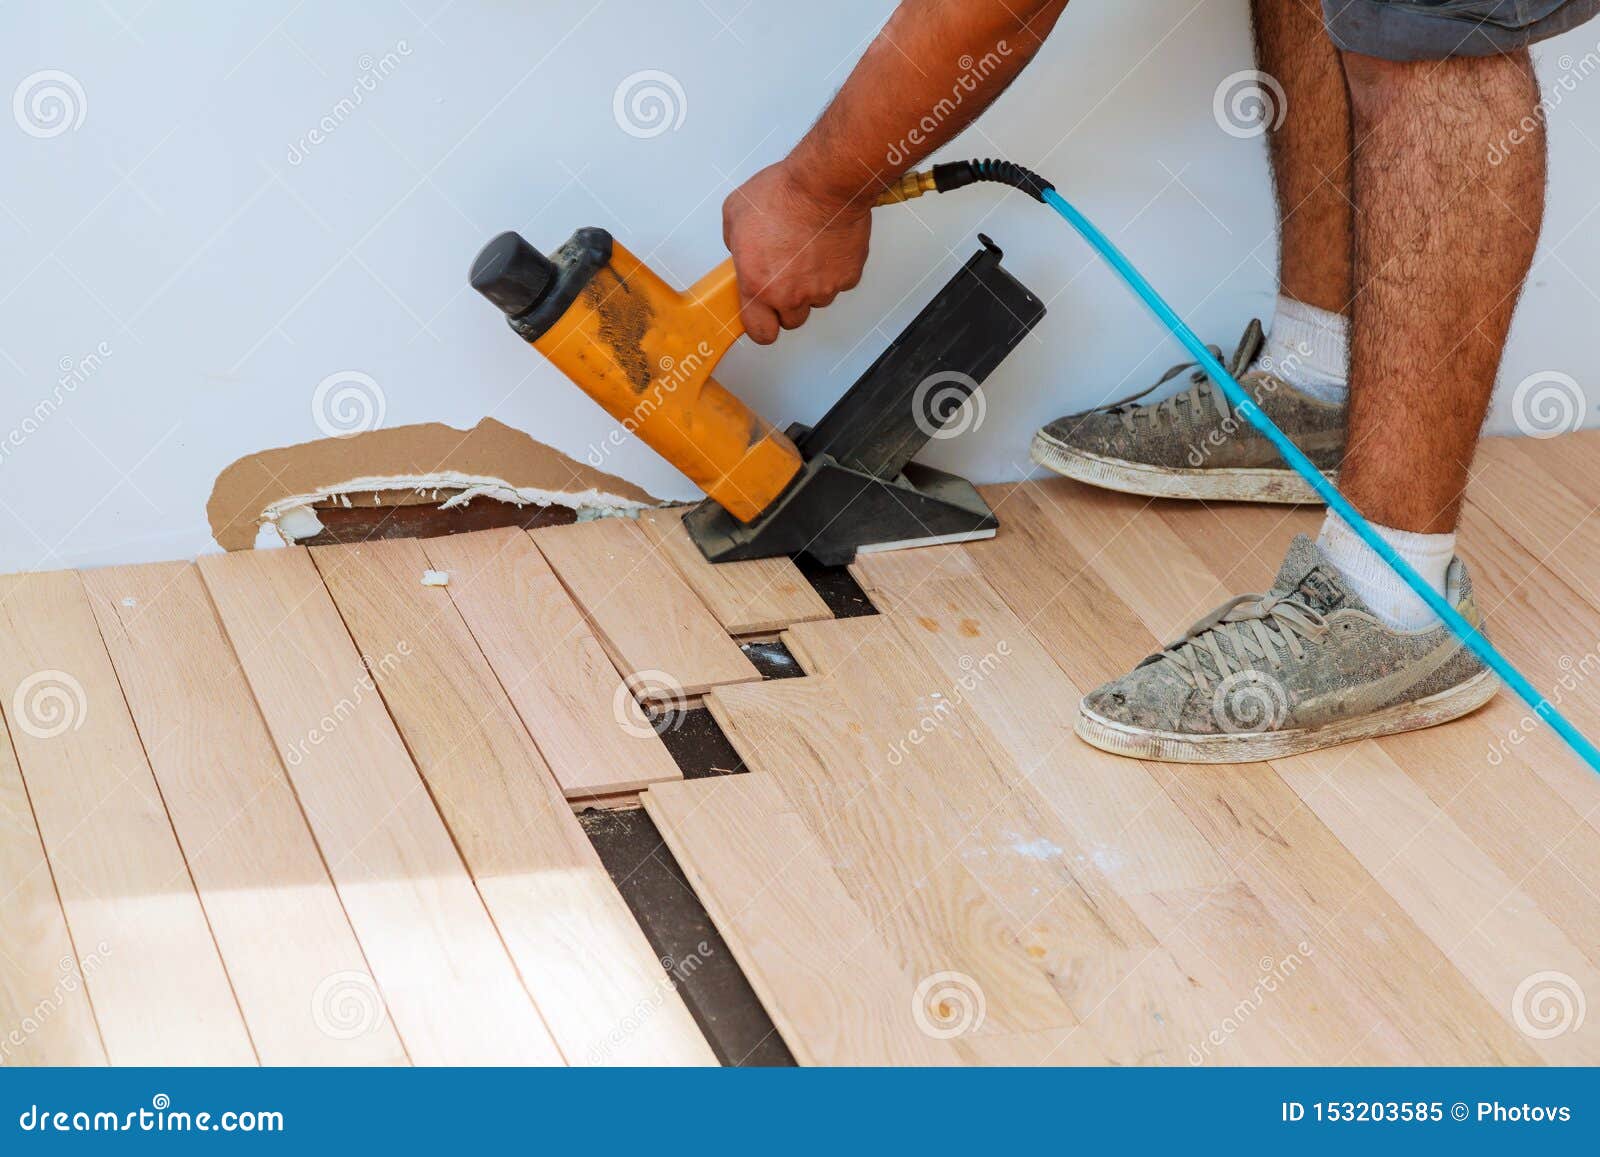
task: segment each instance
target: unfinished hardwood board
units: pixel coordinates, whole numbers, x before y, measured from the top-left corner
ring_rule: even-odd
[[[405,1052],[380,1006],[372,1031],[348,1036],[332,1025],[320,994],[329,976],[365,972],[365,962],[250,692],[195,568],[187,562],[86,570],[82,578],[261,1062],[271,1065],[406,1063]]]
[[[315,548],[311,554],[358,647],[366,654],[391,653],[408,644],[406,661],[376,670],[378,689],[451,831],[518,970],[569,1064],[714,1064],[714,1057],[615,887],[445,588],[420,584],[429,560],[417,541],[395,540],[380,543]]]
[[[0,577],[0,698],[78,958],[96,957],[95,967],[82,969],[108,1058],[114,1064],[253,1064],[257,1059],[203,912],[78,575],[72,571]]]
[[[1178,806],[1193,820],[1290,935],[1309,938],[1356,1006],[1370,1005],[1431,1063],[1487,1062],[1531,1057],[1516,1034],[1450,964],[1438,948],[1270,767],[1263,765],[1188,766],[1161,764],[1148,767]],[[1025,584],[1006,584],[1002,593],[1068,675],[1088,684],[1123,672],[1160,644],[1107,588],[1089,586],[1100,625],[1088,621],[1040,577]],[[1007,535],[966,548],[1001,583],[1034,557],[1055,558],[1071,550],[1065,534],[1019,491],[1008,499],[1008,530],[1026,529],[1027,552],[1006,544]],[[1126,664],[1107,673],[1106,639],[1120,647]],[[1014,565],[983,562],[985,556],[994,557]],[[1206,513],[1196,504],[1194,518]]]
[[[1016,764],[1068,825],[1114,884],[1124,892],[1206,887],[1232,882],[1237,878],[1162,790],[1143,764],[1113,756],[1076,741],[1072,734],[1081,693],[962,552],[970,571],[949,579],[954,564],[938,557],[939,551],[958,548],[931,548],[862,557],[852,570],[873,597],[895,604],[904,634],[915,639],[936,660],[947,681],[961,692]]]
[[[839,882],[819,845],[773,778],[750,774],[654,786],[644,797],[646,809],[728,943],[796,1059],[808,1065],[949,1065],[963,1060],[952,1042],[929,1032],[944,1025],[917,1005],[920,979],[903,971]]]
[[[689,507],[646,510],[637,518],[640,529],[663,553],[728,634],[740,636],[781,630],[792,623],[832,618],[827,606],[787,556],[716,564],[709,563],[683,527],[683,517]]]
[[[636,696],[646,702],[671,704],[719,685],[757,681],[760,674],[689,587],[631,519],[611,518],[571,526],[543,528],[530,534],[574,600],[578,603]]]
[[[707,697],[709,710],[753,774],[771,778],[780,785],[815,836],[845,888],[907,972],[920,978],[948,970],[968,975],[986,996],[987,1016],[978,1033],[1027,1034],[1030,1030],[1076,1026],[1077,1020],[1022,942],[1021,930],[989,901],[979,883],[958,859],[947,854],[879,753],[871,749],[834,688],[815,678],[801,678],[719,689]],[[1094,1047],[1089,1033],[1072,1037],[1074,1056]]]
[[[429,540],[421,546],[432,566],[449,574],[448,594],[471,630],[565,795],[575,799],[637,791],[651,783],[681,779],[681,772],[660,739],[634,706],[621,675],[541,554],[524,532],[510,528]]]
[[[1070,641],[1080,662],[1071,668],[1056,660],[1082,688],[1090,688],[1125,673],[1149,652],[1146,632],[1139,620],[1061,532],[1034,496],[1038,483],[985,486],[979,491],[1002,517],[1003,528],[995,538],[965,545],[964,551],[1017,616],[1036,634],[1042,634],[1035,624],[1048,623],[1051,637],[1040,637],[1047,649],[1058,640]]]
[[[0,1040],[0,1066],[103,1065],[106,1059],[83,980],[84,964],[78,961],[4,722],[0,720],[0,883],[0,1005],[0,1025],[7,1026]],[[98,967],[98,955],[88,961]]]
[[[1204,1037],[1221,1014],[1217,994],[1205,994],[1153,936],[1126,899],[1117,892],[1067,828],[1034,791],[934,668],[930,657],[903,640],[891,620],[866,618],[795,626],[784,637],[812,677],[832,681],[870,743],[898,756],[900,778],[930,827],[938,847],[967,865],[994,904],[1022,928],[1025,946],[1048,970],[1065,1000],[1114,1063],[1183,1063],[1189,1044]]]
[[[1600,988],[1600,970],[1543,914],[1538,905],[1451,821],[1377,744],[1369,741],[1275,762],[1280,773],[1426,931],[1499,1013],[1509,1018],[1527,1018],[1533,1011],[1528,984],[1542,974],[1559,973],[1585,993]],[[1591,1021],[1570,1031],[1529,1043],[1548,1062],[1593,1065],[1600,1057],[1600,1028]]]
[[[406,639],[380,655],[358,655],[308,553],[302,548],[203,556],[199,567],[312,828],[372,973],[349,979],[352,993],[377,987],[412,1060],[419,1064],[561,1063],[561,1056],[527,994],[374,686],[374,674],[409,661],[413,648]]]

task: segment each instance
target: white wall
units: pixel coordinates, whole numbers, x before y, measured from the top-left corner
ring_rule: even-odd
[[[0,571],[187,556],[211,546],[203,506],[218,470],[253,450],[321,437],[311,406],[316,384],[341,370],[368,374],[382,391],[387,425],[438,420],[465,427],[490,414],[580,458],[612,428],[606,416],[509,333],[499,315],[464,285],[478,245],[505,227],[551,248],[579,225],[599,224],[683,283],[721,259],[719,203],[737,179],[781,155],[828,97],[891,6],[886,0],[703,0],[414,0],[409,4],[15,0],[0,10],[0,96],[44,69],[65,72],[82,91],[65,132],[22,106],[0,131]],[[1211,112],[1218,81],[1250,64],[1244,0],[1150,0],[1136,5],[1077,0],[1037,63],[950,155],[1006,155],[1044,171],[1116,238],[1203,333],[1223,344],[1271,304],[1273,245],[1263,143],[1222,133]],[[981,227],[1007,249],[1007,266],[1050,303],[1050,316],[991,380],[983,427],[928,456],[981,480],[1024,474],[1028,433],[1041,421],[1142,386],[1179,354],[1066,229],[1025,198],[974,190],[880,213],[864,285],[773,349],[735,348],[718,375],[776,422],[815,419],[971,250]],[[1600,232],[1591,217],[1600,170],[1600,79],[1561,92],[1552,132],[1554,178],[1546,248],[1519,320],[1504,380],[1552,369],[1594,382]],[[627,134],[612,115],[621,79],[646,68],[668,72],[683,88],[682,125],[646,140]],[[637,442],[614,453],[605,465],[663,496],[692,497],[686,482]],[[1542,50],[1547,80],[1594,50],[1599,24]],[[366,91],[358,79],[388,53],[394,66]],[[336,125],[319,144],[306,138],[325,116]],[[337,106],[359,89],[361,104],[344,116]]]

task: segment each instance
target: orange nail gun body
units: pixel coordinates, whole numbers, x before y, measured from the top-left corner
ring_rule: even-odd
[[[742,333],[737,282],[728,260],[685,291],[676,291],[601,229],[586,227],[548,258],[513,232],[500,235],[480,253],[470,283],[507,314],[511,326],[613,416],[702,488],[709,499],[686,516],[685,527],[712,562],[806,552],[827,566],[848,562],[860,550],[992,536],[998,524],[986,503],[966,480],[910,461],[930,437],[940,436],[980,383],[1045,313],[1043,303],[1000,268],[1000,250],[988,242],[816,425],[779,432],[711,377],[715,365]]]

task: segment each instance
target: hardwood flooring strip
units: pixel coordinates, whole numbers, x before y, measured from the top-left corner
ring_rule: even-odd
[[[348,977],[350,1002],[382,998],[412,1059],[419,1064],[561,1063],[562,1057],[527,994],[375,687],[373,674],[407,662],[412,648],[406,639],[382,654],[359,655],[309,555],[302,547],[204,556],[199,566],[311,826],[371,969],[371,977]]]
[[[573,799],[633,792],[652,783],[681,779],[680,770],[636,703],[610,658],[544,558],[524,531],[506,529],[426,540],[420,546],[431,566],[449,574],[448,595],[473,633],[566,797]]]
[[[684,530],[683,517],[689,507],[642,511],[637,523],[647,538],[657,545],[685,581],[730,635],[742,636],[777,631],[797,622],[832,618],[825,604],[789,558],[784,557],[711,564]]]
[[[253,1064],[257,1059],[182,854],[79,577],[74,571],[0,577],[0,698],[79,960],[97,960],[81,968],[109,1060],[115,1064]]]
[[[314,548],[311,554],[358,647],[368,655],[389,653],[408,643],[405,661],[376,670],[378,689],[454,838],[514,961],[569,1064],[714,1064],[714,1057],[615,887],[446,589],[419,582],[429,560],[416,540],[388,542]]]
[[[685,582],[631,519],[612,518],[564,527],[550,527],[531,532],[534,541],[585,614],[636,697],[643,702],[672,704],[720,685],[759,680],[758,672]]]
[[[193,564],[172,563],[87,570],[82,578],[248,1027],[263,1063],[272,1065],[405,1064],[405,1052],[381,1008],[370,1031],[353,1034],[344,1031],[326,997],[339,976],[365,973],[366,964],[250,691]]]
[[[958,992],[946,991],[942,1020],[918,1006],[919,982],[898,965],[829,866],[825,854],[777,783],[767,775],[747,774],[656,786],[644,795],[645,807],[726,939],[797,1061],[811,1065],[947,1065],[963,1061],[954,1044],[933,1034],[949,1027],[948,1019],[977,1015]]]
[[[78,959],[5,724],[0,720],[0,882],[0,1027],[0,1066],[99,1065],[107,1061],[83,979],[85,964]],[[88,967],[99,967],[98,955],[89,958]]]
[[[1019,929],[989,901],[979,883],[959,859],[949,854],[926,825],[916,805],[877,752],[870,748],[836,690],[820,679],[800,678],[720,689],[708,696],[708,708],[752,773],[777,781],[815,836],[845,888],[904,968],[917,979],[952,970],[968,976],[985,996],[987,1012],[979,1033],[1025,1034],[1033,1030],[1077,1026],[1076,1018],[1022,944]],[[1094,1047],[1086,1032],[1070,1036],[1072,1051],[1085,1057]]]

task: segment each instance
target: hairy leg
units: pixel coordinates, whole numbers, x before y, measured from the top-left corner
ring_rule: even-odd
[[[1251,0],[1258,68],[1282,85],[1286,110],[1282,125],[1269,133],[1269,149],[1279,216],[1279,281],[1282,294],[1332,313],[1348,314],[1352,288],[1351,117],[1349,98],[1339,53],[1326,34],[1319,0]]]
[[[1545,144],[1541,125],[1508,151],[1503,145],[1510,131],[1533,114],[1539,97],[1530,58],[1525,51],[1505,56],[1402,64],[1345,53],[1354,124],[1355,280],[1348,443],[1340,487],[1371,520],[1394,529],[1432,534],[1453,532],[1477,439],[1491,395],[1509,324],[1538,239],[1545,197]]]

